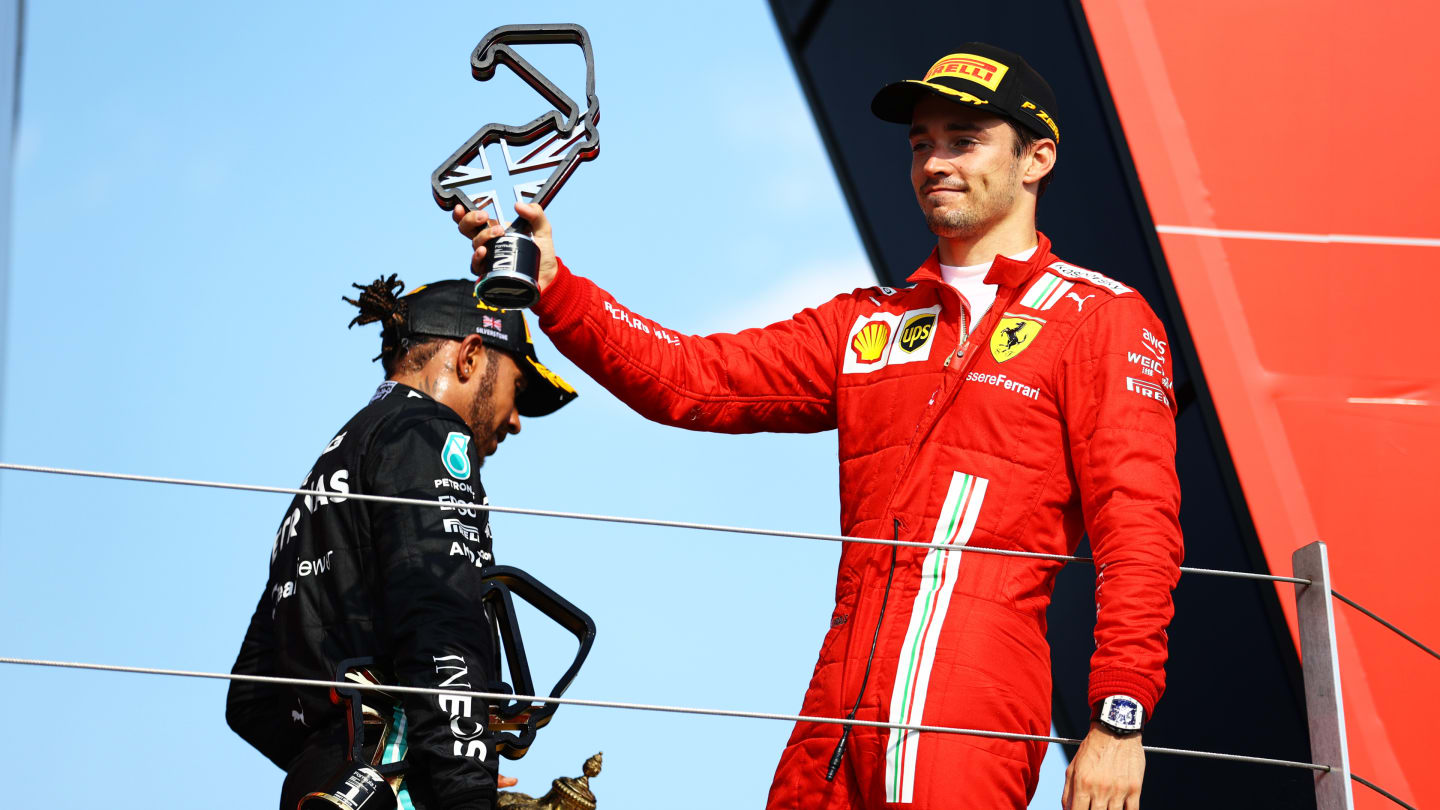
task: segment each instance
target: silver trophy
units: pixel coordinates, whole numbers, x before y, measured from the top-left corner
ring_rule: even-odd
[[[578,24],[505,25],[488,32],[472,52],[471,65],[473,78],[483,82],[493,77],[497,64],[504,64],[555,108],[521,126],[487,123],[432,173],[432,191],[439,207],[449,211],[458,203],[470,211],[493,208],[493,219],[501,220],[501,194],[485,152],[487,147],[499,143],[510,178],[547,169],[549,173],[513,185],[514,202],[529,201],[546,207],[581,162],[593,159],[599,154],[599,107],[594,86],[594,63],[588,32]],[[476,293],[489,305],[504,309],[528,307],[539,298],[537,279],[540,255],[525,220],[517,219],[502,236],[489,242]],[[586,69],[586,105],[583,109],[510,46],[535,44],[574,44],[582,48]]]

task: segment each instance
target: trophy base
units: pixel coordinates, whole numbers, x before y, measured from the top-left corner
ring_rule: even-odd
[[[513,229],[487,243],[486,272],[477,286],[476,293],[488,305],[502,309],[523,309],[535,303],[539,297],[537,278],[541,257],[540,250],[528,233],[518,229]]]
[[[509,271],[499,271],[488,274],[478,283],[476,291],[481,300],[490,306],[502,309],[521,309],[529,307],[538,301],[540,293],[535,279],[521,272]]]

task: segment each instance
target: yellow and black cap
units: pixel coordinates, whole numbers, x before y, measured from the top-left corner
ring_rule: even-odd
[[[528,325],[521,310],[499,310],[486,304],[475,295],[475,283],[461,280],[445,280],[418,287],[401,297],[405,310],[404,323],[395,330],[394,339],[425,336],[460,339],[472,334],[481,336],[485,344],[510,353],[527,378],[527,385],[516,401],[518,413],[526,417],[545,416],[557,410],[578,396],[574,388],[539,362]]]
[[[1060,141],[1054,92],[1045,80],[1017,54],[985,43],[971,42],[960,46],[934,63],[920,80],[907,80],[886,85],[872,98],[871,111],[886,122],[910,124],[914,106],[922,98],[933,95],[957,103],[971,106],[1012,120],[1039,136]]]

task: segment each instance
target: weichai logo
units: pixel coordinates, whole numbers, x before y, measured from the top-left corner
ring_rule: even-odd
[[[876,320],[868,323],[859,330],[851,342],[851,348],[856,353],[857,362],[867,364],[877,362],[882,356],[890,340],[891,328],[889,324],[883,321]]]
[[[931,312],[912,317],[902,327],[899,342],[900,348],[907,353],[912,353],[923,346],[931,337],[935,327],[937,316]]]
[[[933,78],[944,77],[955,77],[964,78],[982,85],[993,91],[997,90],[1001,81],[1008,70],[1008,66],[992,60],[985,59],[973,54],[962,53],[948,55],[935,63],[924,77],[924,81],[929,81]]]

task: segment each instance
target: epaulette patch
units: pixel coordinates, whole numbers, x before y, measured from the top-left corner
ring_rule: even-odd
[[[1080,281],[1107,290],[1116,295],[1121,295],[1134,292],[1134,290],[1108,277],[1094,271],[1078,267],[1062,262],[1055,262],[1049,266],[1049,269],[1064,277]]]

